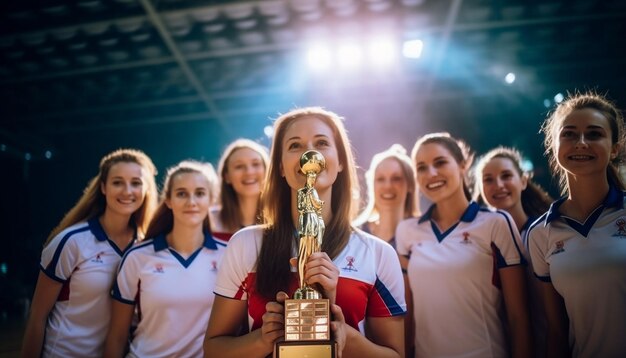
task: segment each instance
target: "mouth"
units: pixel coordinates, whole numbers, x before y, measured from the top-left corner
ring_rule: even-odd
[[[506,198],[510,196],[510,193],[506,192],[502,193],[499,193],[492,196],[492,198],[498,200],[498,199],[502,199]]]
[[[587,161],[592,160],[596,157],[589,155],[572,155],[567,157],[569,160],[576,161]]]
[[[245,185],[254,185],[258,183],[259,181],[256,179],[249,179],[242,181],[242,184]]]
[[[380,198],[387,200],[392,200],[396,198],[396,194],[390,193],[386,193],[388,194],[382,194],[381,193]]]
[[[426,185],[426,188],[429,190],[435,190],[445,185],[445,181],[439,181],[431,183],[430,183]]]
[[[134,199],[118,199],[117,202],[123,205],[130,205],[134,204],[136,200]]]

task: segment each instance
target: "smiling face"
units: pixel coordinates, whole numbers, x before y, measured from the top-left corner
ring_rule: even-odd
[[[106,199],[106,210],[110,210],[117,214],[129,216],[139,209],[143,203],[147,188],[144,184],[144,179],[146,175],[143,168],[139,164],[132,162],[118,162],[110,167],[105,183],[102,183],[100,187],[102,193]]]
[[[300,158],[303,153],[308,150],[317,150],[324,156],[326,163],[326,168],[318,175],[315,187],[321,196],[331,188],[337,177],[338,173],[344,170],[340,162],[334,134],[330,126],[326,124],[323,120],[315,116],[308,115],[296,119],[291,122],[286,130],[282,143],[282,152],[280,168],[282,177],[284,176],[293,193],[304,186],[306,179],[305,175],[300,171]]]
[[[226,171],[224,175],[224,180],[231,185],[238,196],[253,196],[258,197],[262,189],[266,169],[261,155],[252,148],[242,147],[232,152],[226,164]]]
[[[441,144],[434,142],[421,145],[415,154],[416,172],[417,181],[421,191],[432,202],[437,203],[460,194],[463,197],[463,177],[465,169],[461,164],[457,162],[448,149]]]
[[[210,203],[210,184],[205,175],[198,172],[185,172],[176,174],[171,178],[169,196],[164,203],[172,210],[175,224],[186,226],[195,226],[202,225],[208,214]]]
[[[395,158],[388,158],[380,162],[375,171],[373,180],[374,188],[375,207],[379,210],[392,208],[403,207],[408,194],[408,184],[401,164]]]
[[[605,175],[610,161],[617,155],[619,146],[611,142],[612,134],[610,124],[607,118],[597,110],[588,108],[573,111],[564,118],[555,136],[555,149],[557,164],[570,175],[582,176],[593,175]]]
[[[503,210],[510,211],[517,206],[521,206],[521,192],[526,189],[527,183],[527,177],[520,174],[519,170],[510,158],[499,157],[495,157],[483,166],[482,177],[481,194],[484,200],[492,207]]]

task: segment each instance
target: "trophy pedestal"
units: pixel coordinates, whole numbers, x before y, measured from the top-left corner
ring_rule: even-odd
[[[335,349],[335,342],[330,339],[330,303],[328,299],[290,299],[285,301],[285,340],[276,344],[274,356],[278,358],[331,358],[336,356]]]

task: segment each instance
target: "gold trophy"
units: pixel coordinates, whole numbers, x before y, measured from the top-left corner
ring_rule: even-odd
[[[299,287],[294,294],[294,298],[285,301],[285,340],[277,343],[275,349],[275,357],[280,358],[320,358],[335,357],[336,353],[335,342],[330,339],[330,301],[322,297],[321,293],[304,282],[304,267],[311,253],[320,252],[325,227],[322,217],[322,209],[324,202],[320,199],[314,186],[319,173],[325,169],[325,160],[321,153],[311,150],[302,154],[300,161],[300,169],[306,176],[306,185],[297,191],[297,207],[299,212],[298,227],[299,245],[298,258]]]

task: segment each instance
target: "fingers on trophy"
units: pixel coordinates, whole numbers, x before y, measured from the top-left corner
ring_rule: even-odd
[[[299,239],[298,252],[298,261],[299,287],[294,294],[294,299],[285,300],[285,341],[278,343],[275,348],[275,357],[283,358],[300,357],[336,357],[336,346],[330,336],[330,303],[328,299],[323,298],[320,292],[306,283],[304,279],[306,262],[311,254],[320,251],[325,227],[322,217],[322,210],[324,203],[319,197],[314,187],[318,174],[325,169],[325,160],[321,153],[311,150],[302,154],[300,161],[301,172],[306,175],[306,182],[304,187],[297,191],[297,207],[299,212],[298,225],[298,235]]]

